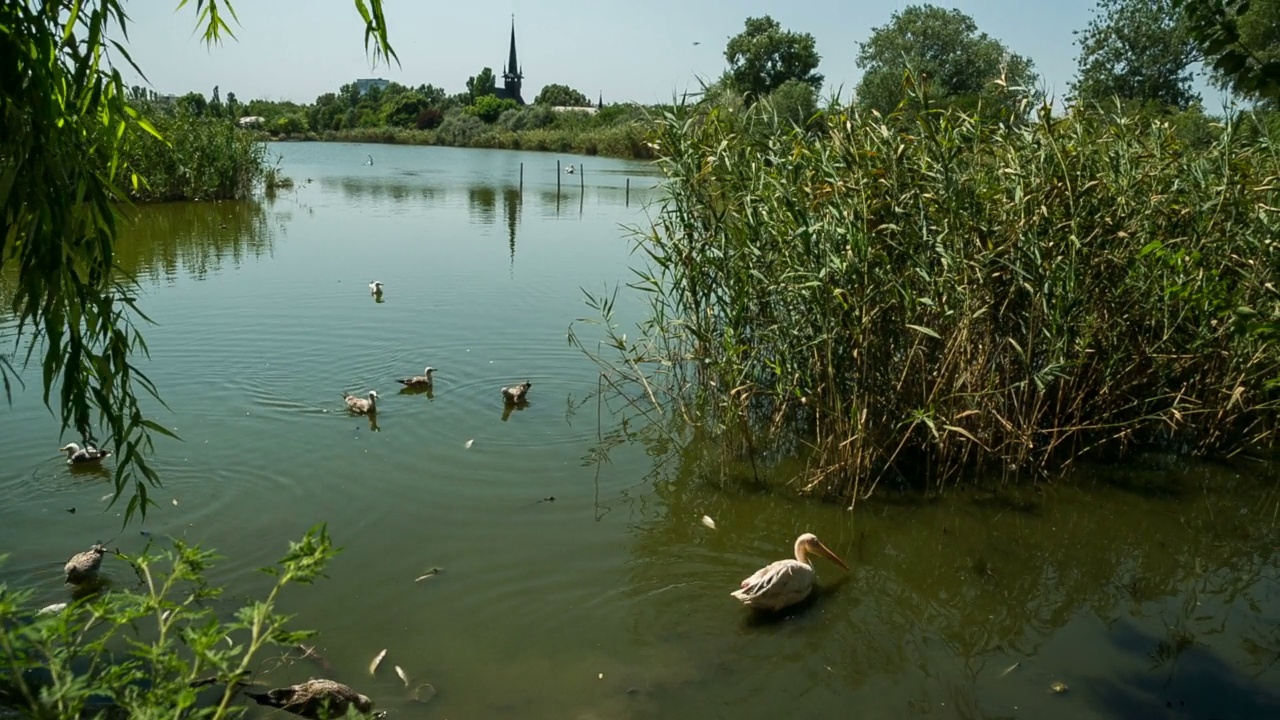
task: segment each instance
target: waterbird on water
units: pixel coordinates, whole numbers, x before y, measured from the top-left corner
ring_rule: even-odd
[[[813,552],[825,556],[845,570],[850,568],[812,533],[804,533],[797,538],[794,547],[795,558],[773,562],[742,581],[740,589],[730,594],[753,609],[777,611],[802,601],[810,595],[815,584],[816,574],[807,553]]]
[[[371,155],[368,156],[368,162],[364,164],[371,167],[374,163],[373,159]]]
[[[531,382],[527,381],[519,385],[501,388],[501,392],[506,403],[511,404],[519,404],[525,402],[526,395],[531,386]]]
[[[435,368],[427,366],[424,371],[423,375],[395,380],[399,383],[408,387],[420,388],[433,386],[433,375]]]
[[[110,451],[97,449],[88,444],[83,448],[72,441],[58,450],[67,454],[67,464],[75,464],[96,463],[111,455]]]
[[[106,548],[100,544],[95,544],[87,551],[74,555],[64,566],[65,579],[68,584],[77,585],[96,581]]]
[[[384,284],[380,281],[374,280],[369,283],[369,287],[371,294],[377,296],[383,294],[383,286]]]
[[[377,395],[376,391],[370,391],[367,398],[362,398],[343,392],[342,394],[348,410],[357,414],[371,414],[376,412],[376,405]]]
[[[344,717],[352,708],[361,713],[367,714],[372,712],[374,704],[370,698],[341,683],[326,679],[313,679],[286,687],[272,689],[264,693],[246,692],[245,694],[260,704],[281,709],[308,718],[331,717]]]

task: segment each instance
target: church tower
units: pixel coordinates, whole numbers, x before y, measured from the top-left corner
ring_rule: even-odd
[[[503,90],[496,94],[501,98],[509,98],[521,105],[526,104],[521,95],[521,87],[524,76],[518,62],[513,14],[510,40],[509,55],[507,63],[504,67],[502,76],[503,80]]]

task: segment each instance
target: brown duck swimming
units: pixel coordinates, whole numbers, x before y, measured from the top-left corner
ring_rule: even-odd
[[[341,683],[326,679],[311,679],[305,682],[285,687],[272,689],[264,693],[245,692],[259,704],[278,708],[308,718],[329,717],[338,718],[344,716],[352,707],[359,712],[367,714],[372,712],[374,704],[370,698]]]
[[[77,443],[71,442],[58,450],[67,454],[67,464],[76,464],[97,463],[111,455],[110,451],[97,449],[87,444],[83,449]]]
[[[100,544],[95,544],[87,551],[76,554],[65,564],[64,569],[67,584],[77,585],[95,581],[98,577],[98,573],[104,555],[106,551],[105,547]]]
[[[348,410],[357,414],[371,414],[376,412],[376,405],[377,395],[376,391],[370,391],[367,398],[362,398],[343,392],[343,396]]]
[[[525,381],[524,383],[514,386],[501,388],[501,392],[506,403],[511,404],[519,404],[525,402],[527,393],[531,386],[531,382]]]
[[[434,367],[427,366],[424,371],[423,375],[400,379],[395,381],[410,388],[425,388],[433,386],[433,373],[436,371]]]

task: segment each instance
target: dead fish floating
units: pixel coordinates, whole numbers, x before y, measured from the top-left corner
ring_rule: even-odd
[[[409,388],[428,388],[433,386],[433,374],[437,369],[427,366],[424,371],[423,375],[400,379],[395,381]]]
[[[526,381],[518,385],[501,388],[501,393],[506,403],[510,405],[517,405],[526,402],[526,396],[531,386],[531,382]]]
[[[75,555],[64,565],[65,580],[67,584],[78,585],[97,581],[99,571],[106,548],[100,544],[95,544],[88,550]]]
[[[348,411],[358,414],[372,414],[376,412],[376,407],[377,395],[376,391],[370,391],[367,398],[361,398],[345,392],[342,393]]]
[[[247,696],[255,700],[258,704],[278,708],[306,718],[342,717],[352,709],[365,714],[373,713],[374,703],[370,698],[341,683],[326,679],[313,679],[286,687],[272,689],[264,693],[244,692]]]
[[[375,675],[377,669],[382,661],[385,657],[388,651],[387,649],[384,649],[374,657],[369,667],[369,671],[370,675]]]
[[[67,465],[80,465],[98,463],[111,455],[110,451],[98,449],[88,444],[82,449],[77,443],[71,442],[59,449],[60,452],[67,453]]]

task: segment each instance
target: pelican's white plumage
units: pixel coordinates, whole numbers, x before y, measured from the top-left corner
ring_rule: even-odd
[[[376,405],[377,395],[376,391],[369,391],[367,399],[363,398],[343,392],[343,396],[347,409],[352,412],[359,414],[370,414],[376,412]]]
[[[794,548],[795,559],[780,560],[766,566],[743,581],[739,589],[730,594],[753,609],[777,611],[804,600],[809,596],[815,586],[816,574],[808,557],[809,552],[821,554],[848,571],[847,565],[811,533],[805,533],[797,538]]]
[[[67,454],[67,464],[75,464],[96,463],[109,456],[112,452],[105,450],[101,450],[88,445],[82,449],[77,443],[71,442],[58,450]]]
[[[395,381],[405,386],[414,388],[431,387],[433,384],[433,375],[435,368],[427,366],[424,371],[423,375],[400,379]]]

